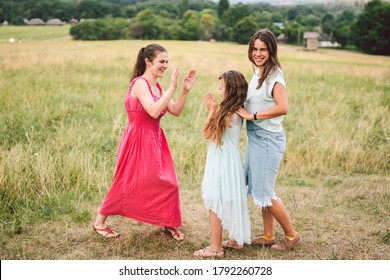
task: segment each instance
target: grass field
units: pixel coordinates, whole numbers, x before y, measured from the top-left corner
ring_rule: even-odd
[[[22,42],[40,40],[56,40],[65,38],[70,37],[69,33],[70,25],[65,25],[60,27],[58,26],[0,26],[0,42],[4,41],[8,41],[9,38],[13,38],[17,40]]]
[[[122,132],[126,125],[126,114],[123,102],[133,64],[138,50],[150,41],[97,41],[93,42],[73,41],[64,30],[68,27],[0,27],[0,198],[0,258],[6,259],[193,259],[192,252],[208,244],[209,233],[208,214],[203,205],[200,188],[208,142],[201,137],[205,111],[202,102],[203,94],[207,91],[217,92],[218,78],[221,73],[230,69],[240,70],[249,81],[253,71],[246,55],[247,46],[225,43],[160,41],[169,51],[171,67],[178,65],[180,69],[180,80],[193,67],[199,72],[197,82],[190,94],[186,109],[179,118],[168,116],[163,118],[162,125],[169,143],[180,182],[183,223],[182,230],[187,234],[185,241],[179,244],[163,233],[162,229],[120,217],[109,218],[109,224],[122,235],[119,239],[106,240],[93,233],[91,226],[100,204],[111,182],[115,166],[116,148]],[[390,259],[390,113],[390,58],[329,49],[309,53],[292,46],[280,46],[279,56],[286,77],[290,110],[284,121],[287,143],[287,148],[280,170],[276,189],[277,195],[283,199],[304,242],[299,248],[285,253],[274,252],[261,247],[248,246],[242,251],[226,251],[225,259],[307,259],[321,260],[338,259],[365,260]],[[260,209],[255,208],[250,198],[250,205],[253,236],[261,231]],[[7,43],[10,37],[23,38],[20,43]],[[240,143],[243,154],[245,147],[245,128]],[[169,74],[160,81],[164,88],[168,85]],[[282,238],[281,228],[277,226],[277,240]]]

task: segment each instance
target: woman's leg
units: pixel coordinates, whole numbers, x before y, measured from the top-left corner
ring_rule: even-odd
[[[263,210],[262,208],[263,226],[263,235],[267,237],[272,238],[274,237],[274,221],[275,219],[271,212],[270,212],[268,208],[264,208]]]
[[[270,206],[269,209],[272,214],[282,227],[285,235],[284,239],[281,243],[277,244],[271,246],[271,250],[272,249],[280,251],[285,251],[290,249],[301,243],[301,238],[292,225],[291,219],[285,206],[281,201],[273,200],[273,206]]]
[[[274,237],[274,217],[267,207],[262,209],[263,225],[263,234],[260,234],[256,236],[251,239],[252,244],[261,245],[271,246],[275,244]]]
[[[286,208],[284,204],[280,201],[276,200],[272,200],[273,205],[269,207],[268,208],[269,213],[276,219],[281,226],[284,232],[285,236],[294,236],[297,234],[292,224],[290,217]],[[264,218],[264,213],[263,216]],[[265,225],[265,220],[264,223]]]
[[[98,234],[106,238],[112,238],[119,237],[119,233],[116,232],[110,229],[105,223],[107,216],[104,216],[99,213],[97,214],[96,220],[93,226],[94,231]]]
[[[107,216],[104,216],[99,213],[98,214],[96,218],[96,220],[94,224],[95,228],[97,228],[102,229],[106,227],[105,221],[106,221]]]

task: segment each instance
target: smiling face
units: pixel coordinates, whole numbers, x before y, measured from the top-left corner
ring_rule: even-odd
[[[269,51],[266,44],[262,41],[260,39],[256,39],[253,44],[251,52],[251,57],[253,61],[257,67],[263,67],[267,64],[270,54],[269,56]]]
[[[145,61],[151,72],[155,77],[162,77],[164,74],[168,66],[168,53],[166,52],[158,52],[152,61],[146,58]]]
[[[226,87],[225,80],[222,78],[220,78],[219,81],[219,92],[223,98],[224,96],[225,98],[226,91]]]

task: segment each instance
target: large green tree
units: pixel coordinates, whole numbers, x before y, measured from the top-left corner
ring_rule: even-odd
[[[221,17],[224,13],[225,11],[229,10],[229,7],[230,5],[228,0],[220,0],[218,6],[218,16]]]
[[[239,21],[246,17],[251,15],[251,13],[248,8],[248,6],[241,3],[239,3],[231,7],[223,14],[222,19],[223,23],[228,26],[233,26]]]
[[[200,27],[200,16],[199,12],[191,10],[187,10],[183,15],[182,20],[181,18],[182,33],[180,37],[180,39],[185,40],[197,40],[199,39]]]
[[[333,14],[327,13],[322,17],[321,24],[322,32],[329,35],[330,37],[333,33],[335,24],[335,18]]]
[[[249,16],[248,16],[239,21],[234,27],[233,30],[233,39],[240,44],[247,44],[249,41],[252,35],[258,30],[258,26],[257,23],[253,17]]]
[[[355,16],[353,12],[349,10],[345,10],[337,19],[333,32],[334,40],[339,43],[343,47],[344,47],[350,43],[351,35],[351,27],[355,20]]]
[[[355,35],[354,40],[355,45],[362,50],[372,54],[390,55],[390,3],[377,0],[373,0],[365,5],[364,12],[359,15],[356,24],[353,25],[352,32]]]
[[[216,16],[213,11],[209,9],[206,9],[201,12],[200,17],[200,31],[201,39],[204,40],[208,40],[213,39],[213,33],[215,32],[216,26]]]
[[[148,9],[145,9],[137,14],[136,19],[135,17],[136,23],[133,27],[134,37],[138,39],[154,39],[159,38],[159,35],[161,31],[161,27],[158,23],[158,20],[159,16],[154,14],[152,10]]]

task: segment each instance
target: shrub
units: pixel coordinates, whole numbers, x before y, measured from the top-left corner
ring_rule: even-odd
[[[79,40],[107,40],[126,39],[130,39],[132,35],[130,23],[126,19],[118,18],[103,18],[105,19],[90,20],[86,20],[70,28],[70,34],[74,39]]]

